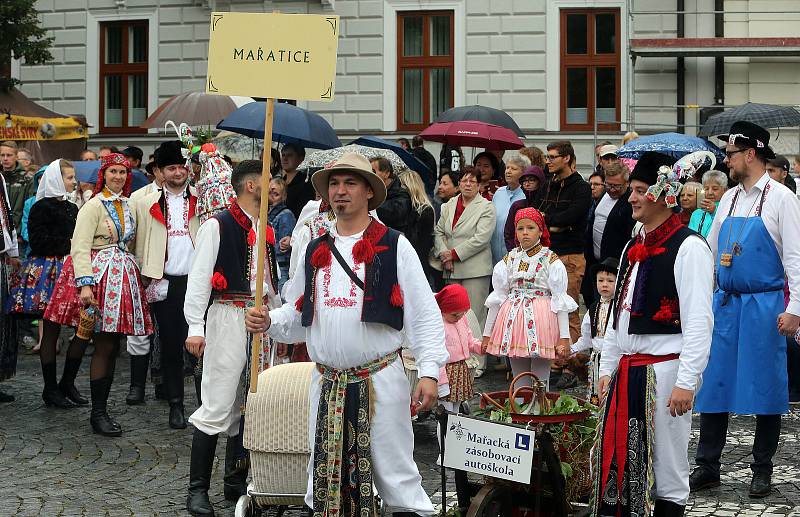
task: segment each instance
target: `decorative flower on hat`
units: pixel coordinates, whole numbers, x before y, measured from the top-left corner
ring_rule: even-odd
[[[678,197],[683,186],[681,180],[694,176],[700,168],[704,166],[707,160],[710,160],[710,169],[714,168],[716,164],[716,158],[713,153],[706,151],[698,151],[690,154],[683,157],[675,163],[673,167],[661,166],[659,170],[656,183],[648,188],[646,196],[649,200],[655,202],[663,192],[668,207],[673,208],[678,205]]]
[[[178,126],[171,120],[166,122],[165,126],[165,130],[171,125],[176,132],[178,138],[184,146],[181,150],[182,155],[186,160],[185,167],[191,171],[191,159],[194,149],[194,138],[190,127],[186,123],[182,123]]]

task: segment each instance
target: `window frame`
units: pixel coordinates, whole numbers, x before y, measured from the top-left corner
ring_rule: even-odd
[[[450,70],[450,77],[449,92],[451,107],[455,105],[455,10],[424,10],[410,11],[404,10],[396,12],[397,33],[396,52],[397,60],[396,68],[397,106],[397,131],[418,132],[424,129],[431,123],[430,116],[431,103],[430,96],[430,81],[431,69],[440,68],[446,68]],[[404,123],[404,105],[403,72],[407,69],[423,69],[422,92],[423,117],[421,124],[410,124]],[[449,16],[450,38],[450,54],[446,56],[430,56],[430,19],[436,16]],[[421,17],[423,21],[422,41],[423,45],[421,56],[404,57],[404,18]]]
[[[128,117],[129,110],[128,99],[128,80],[130,76],[144,75],[145,79],[145,98],[149,100],[150,79],[149,75],[150,53],[149,44],[145,46],[145,61],[137,63],[129,63],[130,27],[144,27],[146,31],[145,36],[145,41],[149,41],[150,35],[150,25],[148,20],[136,19],[135,20],[103,21],[99,22],[99,43],[98,68],[99,104],[98,125],[100,134],[141,134],[146,133],[148,129],[137,126],[129,126]],[[122,114],[122,126],[106,127],[105,112],[105,80],[107,76],[121,76]],[[122,40],[122,63],[114,64],[106,64],[106,35],[109,27],[122,27],[124,36]]]
[[[593,131],[596,112],[596,68],[614,68],[616,97],[615,116],[615,121],[621,121],[622,77],[621,43],[621,9],[614,7],[606,8],[563,8],[559,10],[559,64],[560,126],[561,131]],[[567,70],[572,68],[585,68],[587,72],[587,122],[583,124],[572,124],[567,122]],[[588,17],[586,34],[587,42],[587,54],[567,54],[568,35],[567,30],[567,17],[572,14],[583,14]],[[596,40],[595,35],[596,21],[595,17],[600,14],[612,14],[615,18],[615,44],[614,53],[596,54],[595,50]],[[621,122],[614,123],[597,123],[597,129],[603,131],[620,131]]]

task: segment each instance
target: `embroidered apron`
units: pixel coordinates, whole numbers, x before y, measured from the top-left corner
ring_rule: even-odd
[[[716,259],[717,288],[713,299],[714,324],[712,343],[709,361],[703,376],[703,383],[696,400],[696,410],[701,413],[780,414],[788,412],[788,398],[786,341],[777,330],[777,318],[784,310],[784,269],[777,249],[760,216],[729,217],[723,221],[719,235],[739,235],[740,254],[734,256],[729,266],[720,266],[720,256],[732,251],[719,247]]]

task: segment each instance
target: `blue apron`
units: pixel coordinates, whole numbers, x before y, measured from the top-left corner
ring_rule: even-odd
[[[729,217],[724,220],[719,233],[719,243],[716,261],[717,287],[713,301],[714,327],[709,362],[703,376],[703,382],[696,399],[696,411],[702,413],[726,413],[771,415],[786,413],[788,409],[788,392],[786,342],[777,329],[777,318],[785,310],[783,293],[785,273],[778,251],[760,216]],[[720,265],[720,258],[723,253],[733,253],[723,241],[728,235],[739,238],[740,254],[735,254],[729,267]]]

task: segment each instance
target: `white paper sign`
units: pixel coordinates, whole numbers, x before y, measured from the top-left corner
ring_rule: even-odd
[[[444,463],[446,467],[529,484],[530,479],[534,445],[534,431],[508,425],[455,415],[450,415],[448,419],[448,428],[445,441],[445,454]]]

